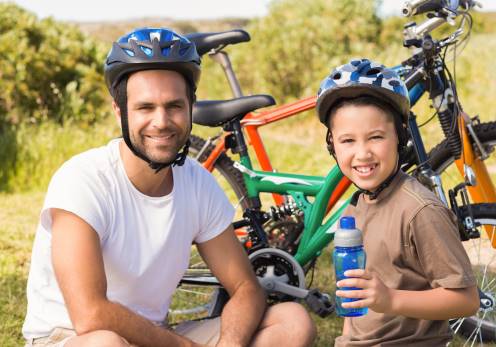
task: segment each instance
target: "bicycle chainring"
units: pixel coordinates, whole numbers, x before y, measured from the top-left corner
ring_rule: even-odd
[[[256,276],[261,278],[270,277],[296,287],[305,288],[305,278],[303,270],[301,267],[291,255],[281,250],[273,248],[264,248],[252,253],[249,257]],[[269,304],[286,301],[291,301],[295,299],[288,295],[281,293],[270,293],[268,296],[268,300]]]

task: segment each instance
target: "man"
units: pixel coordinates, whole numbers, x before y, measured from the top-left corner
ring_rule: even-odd
[[[200,72],[200,59],[193,44],[168,29],[140,29],[123,37],[113,45],[105,64],[106,81],[113,99],[113,109],[121,124],[123,139],[112,140],[107,146],[90,150],[72,158],[55,173],[48,190],[35,239],[27,290],[28,306],[23,332],[29,346],[199,346],[206,345],[229,346],[310,345],[314,338],[315,328],[306,311],[295,303],[285,303],[266,309],[264,294],[232,229],[233,210],[222,191],[210,174],[192,160],[186,158],[191,128],[191,109]],[[231,296],[220,318],[183,324],[171,331],[164,322],[172,295],[187,266],[192,242],[196,243],[203,258]]]

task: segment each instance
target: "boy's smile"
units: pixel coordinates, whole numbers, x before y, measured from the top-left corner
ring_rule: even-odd
[[[345,105],[337,110],[332,117],[330,125],[336,158],[343,173],[360,188],[370,191],[376,190],[391,174],[396,168],[398,157],[398,140],[394,124],[390,115],[375,106],[369,105]]]

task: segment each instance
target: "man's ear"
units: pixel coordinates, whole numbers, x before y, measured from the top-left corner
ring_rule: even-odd
[[[114,99],[112,102],[112,108],[114,112],[114,114],[118,122],[122,121],[121,120],[121,112],[119,107],[115,101]]]

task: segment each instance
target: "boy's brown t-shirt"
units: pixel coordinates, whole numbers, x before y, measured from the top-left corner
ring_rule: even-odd
[[[355,216],[357,227],[364,232],[364,247],[366,254],[366,269],[377,274],[387,287],[396,289],[421,291],[440,287],[453,289],[470,287],[476,284],[469,259],[460,241],[455,218],[452,212],[441,203],[434,194],[413,178],[399,171],[389,186],[381,192],[376,200],[367,201],[362,193],[355,208],[351,204],[342,215]],[[451,340],[452,336],[447,321],[431,321],[377,313],[369,309],[366,316],[350,318],[350,335],[336,338],[335,346],[440,346]]]

